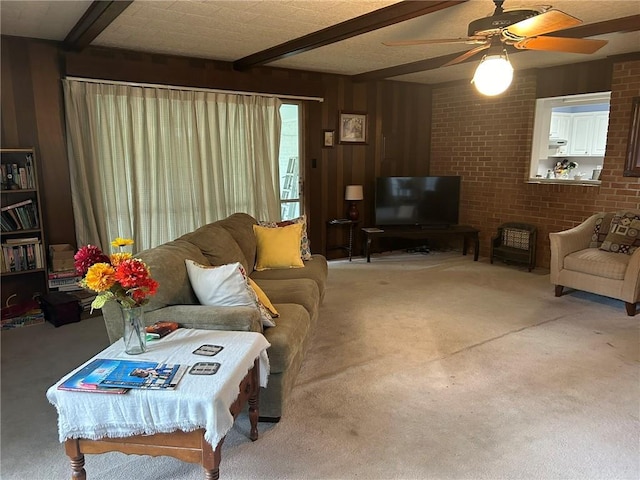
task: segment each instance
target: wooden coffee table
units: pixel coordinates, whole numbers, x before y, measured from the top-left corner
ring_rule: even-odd
[[[93,435],[74,435],[75,438],[64,438],[64,448],[71,461],[72,473],[71,478],[85,480],[86,476],[84,455],[117,451],[128,454],[138,454],[154,456],[166,455],[188,462],[201,464],[204,469],[206,480],[218,479],[222,445],[229,426],[224,428],[224,433],[214,447],[206,438],[206,427],[213,419],[202,419],[202,427],[189,431],[176,430],[168,432],[156,432],[150,424],[143,434],[122,436],[115,438],[111,435],[92,440]],[[260,363],[268,344],[262,335],[245,332],[224,332],[193,330],[188,332],[207,332],[194,336],[185,348],[185,339],[180,337],[185,329],[180,329],[165,338],[151,344],[151,349],[164,341],[163,349],[159,349],[153,359],[149,351],[141,356],[127,356],[128,359],[167,361],[163,358],[155,360],[171,347],[171,341],[179,342],[183,350],[191,352],[201,345],[207,343],[226,346],[242,357],[242,361],[250,369],[228,366],[235,371],[224,380],[239,385],[239,395],[227,408],[232,417],[231,424],[245,405],[249,405],[250,439],[254,441],[258,438],[257,424],[259,415],[258,398],[260,383]],[[99,397],[103,403],[105,399],[121,404],[128,401],[137,402],[172,401],[168,398],[182,387],[184,391],[180,399],[176,399],[176,406],[180,403],[189,402],[189,391],[199,389],[193,382],[205,383],[202,376],[184,375],[175,391],[132,390],[123,395],[61,391],[56,388],[64,379],[52,386],[46,394],[58,409],[59,415],[72,415],[65,418],[65,422],[71,421],[79,413],[76,404],[77,399],[90,409],[92,400]],[[222,364],[217,375],[226,367],[222,353],[214,357],[193,356],[192,364],[198,361],[218,361]],[[93,358],[113,358],[118,351],[119,341]],[[218,404],[221,400],[216,391],[210,391],[211,402]],[[65,412],[66,402],[72,402],[74,407]],[[237,371],[246,371],[239,382]],[[240,344],[247,340],[247,348],[243,350]],[[60,437],[66,437],[70,433],[60,431]],[[116,419],[119,408],[113,408]],[[199,401],[194,394],[194,402]]]

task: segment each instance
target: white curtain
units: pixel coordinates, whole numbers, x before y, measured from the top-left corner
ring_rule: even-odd
[[[109,242],[118,236],[132,238],[136,241],[134,252],[150,248],[174,239],[205,224],[238,212],[248,213],[259,219],[280,218],[278,157],[280,136],[280,102],[277,98],[220,93],[97,83],[68,79],[63,81],[66,112],[67,142],[78,247],[91,243],[109,251]]]

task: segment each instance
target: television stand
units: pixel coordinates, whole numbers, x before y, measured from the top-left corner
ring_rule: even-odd
[[[474,256],[474,261],[478,261],[479,249],[479,230],[470,226],[458,225],[454,225],[456,226],[427,228],[405,227],[365,228],[362,229],[365,239],[365,255],[368,263],[370,263],[370,249],[373,238],[390,238],[419,239],[461,237],[463,238],[463,255],[467,255],[469,241],[473,240]]]

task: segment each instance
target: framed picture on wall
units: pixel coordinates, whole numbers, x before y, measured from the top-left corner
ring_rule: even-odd
[[[640,177],[640,97],[633,97],[630,125],[630,129],[628,139],[625,166],[623,176],[636,177]]]
[[[335,131],[333,130],[323,130],[323,147],[326,148],[330,148],[334,146]]]
[[[342,144],[367,144],[367,113],[349,112],[341,112],[339,115],[339,142]]]

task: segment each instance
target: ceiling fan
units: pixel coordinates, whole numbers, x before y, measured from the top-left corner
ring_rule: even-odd
[[[493,15],[475,20],[469,24],[466,38],[408,40],[382,43],[388,46],[399,46],[456,43],[463,43],[477,46],[453,59],[441,66],[453,65],[464,61],[485,50],[494,49],[504,50],[505,46],[511,46],[523,50],[534,50],[589,54],[595,52],[609,42],[602,40],[575,38],[552,37],[545,34],[576,26],[582,23],[581,20],[559,10],[553,9],[549,6],[504,10],[502,6],[505,0],[493,0],[495,7]]]

